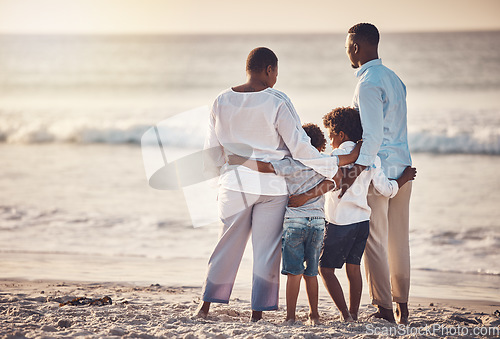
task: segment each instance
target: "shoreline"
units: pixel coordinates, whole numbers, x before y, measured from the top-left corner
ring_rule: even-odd
[[[141,285],[159,284],[164,286],[177,287],[201,287],[205,276],[209,255],[204,258],[152,258],[137,256],[114,256],[90,254],[5,252],[0,252],[0,269],[3,273],[1,278],[5,279],[63,281],[78,281],[82,282],[105,281],[119,284],[126,283]],[[457,272],[443,272],[418,269],[414,268],[411,273],[411,281],[410,298],[430,299],[487,301],[498,300],[498,287],[500,283],[500,275],[490,275],[468,274]],[[252,273],[252,253],[249,245],[241,263],[234,287],[235,290],[250,290]],[[369,303],[368,288],[364,275],[364,267],[362,262],[363,282],[362,302]],[[338,278],[344,289],[349,285],[343,268],[339,271]],[[280,295],[285,295],[286,276],[280,274]],[[320,296],[329,296],[320,281]]]
[[[421,331],[434,329],[432,336],[443,337],[460,328],[464,331],[500,331],[500,303],[484,301],[460,301],[445,299],[415,297],[410,299],[410,324],[406,326],[391,324],[384,320],[368,318],[375,308],[361,301],[359,322],[349,324],[340,321],[340,315],[331,301],[327,303],[320,301],[321,324],[316,326],[306,326],[308,308],[306,298],[299,298],[297,309],[297,322],[293,325],[284,325],[285,312],[284,295],[280,299],[279,311],[264,312],[263,320],[250,324],[250,291],[246,289],[235,289],[229,304],[213,304],[208,318],[204,320],[192,316],[199,302],[201,287],[171,287],[154,284],[146,286],[122,282],[86,282],[51,280],[0,279],[0,320],[1,326],[0,337],[40,337],[44,336],[59,337],[81,336],[88,337],[131,337],[154,338],[166,337],[199,338],[280,338],[361,337],[374,334],[378,337],[385,337],[394,331],[397,336],[410,337]],[[101,298],[108,296],[112,299],[112,304],[103,306],[60,306],[60,304],[78,297]]]

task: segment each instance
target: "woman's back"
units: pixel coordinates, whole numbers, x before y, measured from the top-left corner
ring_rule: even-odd
[[[278,160],[290,154],[281,137],[276,130],[276,122],[279,109],[282,105],[286,105],[287,98],[283,93],[268,87],[267,89],[257,92],[239,92],[229,89],[221,94],[217,99],[212,114],[215,114],[215,132],[220,143],[224,148],[226,152],[238,154],[244,156],[250,156],[254,159],[264,161]],[[244,148],[245,154],[241,154],[241,148],[237,147],[240,144],[251,147],[251,154],[248,153],[249,148]]]

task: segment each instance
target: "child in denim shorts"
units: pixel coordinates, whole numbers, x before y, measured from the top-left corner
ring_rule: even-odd
[[[282,269],[281,273],[288,276],[286,290],[287,311],[286,322],[292,324],[295,320],[295,313],[301,278],[304,277],[310,309],[309,316],[309,321],[312,325],[319,323],[318,302],[318,283],[317,278],[319,257],[323,241],[325,223],[324,214],[324,196],[319,196],[309,200],[299,207],[287,206],[285,214],[282,241]],[[332,182],[298,161],[288,157],[278,161],[274,161],[270,163],[250,160],[246,161],[230,157],[229,164],[240,164],[261,172],[273,173],[285,177],[289,194],[299,194],[305,192],[327,179],[335,188],[341,179],[340,173],[332,179],[336,180]],[[326,142],[324,135],[320,128],[314,124],[304,124],[303,128],[311,140],[311,144],[321,152],[325,150]],[[339,167],[353,162],[357,159],[359,152],[359,146],[352,153],[339,156]]]

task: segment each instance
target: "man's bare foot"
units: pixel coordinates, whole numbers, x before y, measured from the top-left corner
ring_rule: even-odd
[[[392,309],[387,309],[383,307],[379,306],[378,307],[378,311],[370,315],[370,317],[384,319],[392,323],[395,323],[395,321]]]
[[[295,322],[295,318],[291,318],[289,319],[285,319],[285,322],[284,320],[283,325],[290,326],[294,324]]]
[[[353,321],[357,321],[358,319],[358,314],[356,313],[351,313],[350,311],[351,318],[352,316]]]
[[[207,318],[210,306],[210,302],[201,301],[193,316],[197,317],[198,318],[206,319]]]
[[[396,314],[397,323],[400,324],[408,324],[408,320],[409,314],[407,303],[397,303]]]
[[[262,319],[262,311],[252,311],[251,322],[256,322]]]

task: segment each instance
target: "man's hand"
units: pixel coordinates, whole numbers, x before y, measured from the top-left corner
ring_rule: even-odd
[[[298,195],[293,195],[289,197],[288,206],[289,207],[299,207],[304,205],[310,198],[305,194],[300,194]]]
[[[363,143],[362,139],[361,141],[360,139],[356,144],[354,148],[351,152],[352,155],[353,153],[356,157],[356,161],[359,156],[361,147]]]
[[[336,190],[340,189],[341,187],[343,176],[344,176],[343,171],[340,167],[337,172],[333,178],[333,180],[335,183],[336,184],[335,189]]]
[[[342,192],[338,195],[340,199],[345,193],[352,185],[355,181],[356,179],[362,172],[366,167],[366,166],[356,164],[350,169],[343,168],[343,177],[341,187]]]

